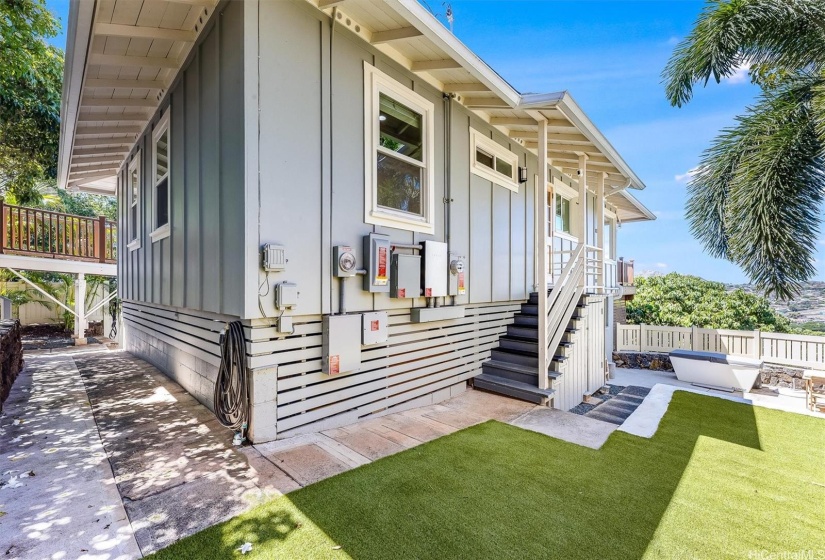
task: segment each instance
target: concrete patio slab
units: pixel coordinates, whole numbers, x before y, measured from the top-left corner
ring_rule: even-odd
[[[282,450],[266,457],[301,485],[305,486],[346,471],[352,467],[315,443]]]
[[[396,453],[406,448],[374,432],[367,430],[358,430],[350,431],[343,429],[336,429],[322,432],[326,436],[331,438],[373,461],[380,458]]]
[[[612,432],[616,430],[617,426],[612,424],[552,408],[540,407],[526,413],[509,423],[512,425],[536,432],[568,442],[595,449],[600,449]]]
[[[0,548],[8,559],[73,558],[110,560],[140,558],[140,551],[116,486],[113,474],[97,431],[91,409],[79,373],[70,357],[47,354],[33,357],[27,354],[25,368],[12,388],[12,394],[5,404],[0,426],[0,520]]]

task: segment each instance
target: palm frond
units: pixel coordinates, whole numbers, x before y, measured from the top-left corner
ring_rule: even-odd
[[[729,259],[739,265],[757,285],[768,293],[786,299],[793,296],[803,282],[815,273],[814,256],[819,220],[825,189],[825,163],[823,159],[823,144],[818,136],[812,113],[821,79],[817,75],[798,74],[779,87],[761,95],[757,103],[738,119],[735,127],[725,130],[703,156],[700,172],[689,183],[688,217],[693,234],[701,240],[711,254]]]
[[[818,0],[709,0],[699,17],[691,34],[677,46],[662,75],[668,99],[673,106],[682,106],[692,98],[694,85],[702,82],[705,86],[712,77],[717,82],[736,73],[743,64],[782,70],[790,75],[802,70],[817,70],[825,66],[825,2]]]

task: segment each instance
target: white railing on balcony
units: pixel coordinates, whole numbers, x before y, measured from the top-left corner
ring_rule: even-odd
[[[605,287],[609,289],[619,288],[617,262],[614,260],[605,258],[604,263],[604,271]]]
[[[695,327],[678,327],[617,324],[617,351],[656,352],[668,352],[674,349],[690,349],[753,357],[769,363],[816,369],[825,369],[825,337],[764,332],[717,329],[707,329]]]

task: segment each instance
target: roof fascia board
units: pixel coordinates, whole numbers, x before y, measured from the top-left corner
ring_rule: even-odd
[[[621,196],[624,198],[640,212],[645,217],[634,221],[641,221],[646,220],[653,221],[657,219],[656,215],[646,207],[637,199],[631,194],[625,190],[622,190],[617,193],[612,193],[612,194]]]
[[[586,115],[569,93],[565,92],[558,103],[557,108],[586,136],[590,137],[592,143],[597,146],[604,155],[609,158],[623,174],[631,180],[631,187],[640,190],[644,189],[645,185],[641,180],[623,159],[612,145],[593,122]]]
[[[519,93],[481,59],[451,33],[417,0],[385,0],[386,4],[402,16],[413,26],[420,30],[424,37],[434,42],[450,56],[456,60],[474,77],[507,102],[510,107],[515,107],[519,102],[521,97]]]
[[[96,3],[80,0],[71,0],[68,20],[66,50],[63,80],[64,85],[61,102],[61,124],[59,140],[58,185],[65,188],[67,180],[71,150],[78,115],[83,83],[85,72],[85,63],[89,49]],[[82,70],[74,73],[73,69]]]

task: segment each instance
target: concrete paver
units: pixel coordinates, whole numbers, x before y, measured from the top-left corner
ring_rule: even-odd
[[[71,358],[52,354],[27,356],[25,368],[15,383],[0,420],[0,524],[0,551],[9,559],[71,558],[111,560],[140,557],[140,551],[121,500],[80,376]],[[34,476],[20,477],[31,472]]]
[[[599,449],[618,426],[572,413],[550,408],[542,407],[533,410],[510,422],[510,424],[576,444],[595,449]]]

